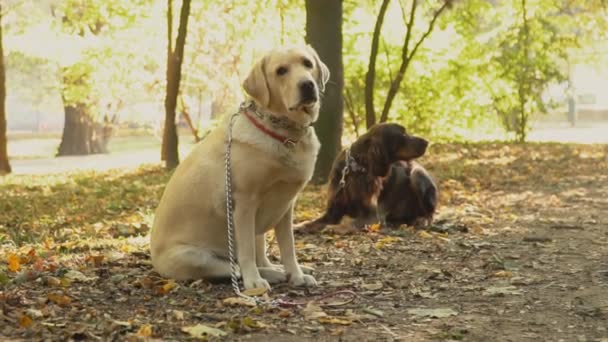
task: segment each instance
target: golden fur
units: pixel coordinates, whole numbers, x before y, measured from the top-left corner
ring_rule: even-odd
[[[270,287],[269,283],[288,281],[295,286],[312,286],[317,284],[312,276],[304,273],[296,258],[292,228],[293,209],[297,194],[311,178],[320,144],[311,125],[317,118],[320,104],[318,98],[329,76],[328,70],[311,47],[306,46],[273,50],[265,55],[253,68],[243,84],[244,89],[259,109],[278,117],[284,116],[306,128],[294,148],[289,148],[264,133],[242,114],[236,117],[232,132],[232,168],[236,254],[245,288]],[[151,236],[151,258],[155,270],[164,276],[176,279],[211,278],[225,278],[230,276],[228,257],[224,157],[229,118],[227,116],[219,126],[197,145],[186,159],[176,169],[167,186],[157,209]],[[264,233],[274,226],[283,266],[271,264],[266,255]],[[314,101],[303,96],[302,83],[314,82]],[[290,133],[264,123],[266,127],[286,136]]]

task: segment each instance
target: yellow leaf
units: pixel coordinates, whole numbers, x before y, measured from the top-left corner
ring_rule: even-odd
[[[12,253],[8,255],[8,269],[13,272],[18,272],[20,269],[20,257],[15,254]]]
[[[512,277],[512,273],[510,271],[500,270],[502,271],[498,271],[495,273],[494,274],[495,277],[502,277],[507,278]]]
[[[244,317],[241,322],[242,322],[243,325],[250,328],[259,329],[265,328],[268,326],[267,325],[258,321],[257,321],[250,317]]]
[[[152,325],[146,324],[144,326],[143,324],[137,332],[137,335],[143,337],[148,337],[152,336],[153,330],[153,329]]]
[[[387,236],[385,237],[380,239],[376,242],[375,247],[376,249],[380,249],[386,246],[386,245],[390,245],[396,242],[402,241],[402,239],[398,237],[391,236]]]
[[[163,295],[169,292],[175,288],[177,287],[177,285],[174,280],[169,279],[165,284],[161,286],[156,288],[157,295],[158,294]]]
[[[254,307],[258,305],[252,300],[240,297],[230,297],[223,300],[222,303],[226,305],[235,306],[239,305],[242,306],[247,306]]]
[[[33,324],[33,320],[28,316],[26,315],[21,315],[19,318],[19,326],[22,328],[28,328]]]
[[[72,299],[69,297],[65,295],[59,294],[49,294],[48,297],[48,299],[58,305],[62,306],[66,306],[70,304],[71,304]]]
[[[424,238],[432,238],[433,236],[433,235],[424,230],[423,230],[418,233],[418,235],[419,237]]]
[[[266,293],[267,293],[267,289],[262,287],[258,288],[255,288],[249,289],[242,291],[242,293],[248,296],[260,296]]]
[[[191,337],[199,339],[205,339],[208,337],[220,337],[228,335],[225,331],[215,328],[200,324],[194,325],[196,326],[182,327],[181,329],[183,332],[188,333]]]
[[[352,321],[344,319],[333,317],[327,316],[329,317],[322,317],[318,318],[319,323],[330,324],[348,325],[352,324]]]
[[[376,232],[380,231],[381,227],[382,226],[378,223],[374,223],[376,224],[373,224],[368,227],[368,231],[372,232]]]

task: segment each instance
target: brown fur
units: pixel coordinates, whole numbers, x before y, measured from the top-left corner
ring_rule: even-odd
[[[391,165],[391,170],[389,175],[383,183],[383,190],[378,199],[378,215],[384,226],[393,227],[397,227],[402,224],[415,225],[423,221],[427,224],[431,223],[436,209],[438,196],[437,191],[437,186],[430,175],[423,166],[414,161],[400,161]]]
[[[306,232],[317,232],[329,224],[338,224],[345,215],[355,218],[355,226],[360,227],[369,221],[376,218],[376,204],[381,191],[384,178],[388,175],[392,163],[401,160],[410,160],[421,156],[425,153],[428,142],[422,138],[408,135],[404,127],[397,124],[386,123],[373,126],[370,130],[360,137],[350,146],[350,154],[365,171],[355,171],[350,168],[345,180],[344,188],[340,186],[340,182],[346,161],[346,150],[341,151],[335,160],[331,170],[328,188],[328,200],[325,214],[318,219],[298,225],[297,229]]]

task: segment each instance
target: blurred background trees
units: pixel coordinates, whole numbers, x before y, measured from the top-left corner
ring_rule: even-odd
[[[355,1],[332,0],[196,1],[189,6],[189,22],[184,21],[181,0],[92,1],[80,0],[5,0],[2,7],[3,56],[6,73],[6,113],[9,135],[29,134],[59,139],[55,148],[58,155],[102,153],[112,149],[111,136],[153,136],[158,148],[164,135],[163,159],[167,159],[166,148],[174,152],[168,165],[179,162],[177,135],[199,139],[220,115],[233,112],[244,96],[239,84],[250,67],[263,52],[277,45],[310,42],[330,67],[333,76],[326,90],[324,110],[316,127],[323,144],[315,177],[323,180],[342,141],[347,142],[375,122],[398,121],[411,131],[439,140],[472,139],[495,136],[524,142],[534,122],[545,113],[564,113],[568,98],[608,107],[599,96],[583,91],[576,77],[581,65],[601,73],[608,60],[607,4],[602,0],[577,1],[565,0],[445,0],[417,1],[413,0]],[[176,27],[184,22],[183,56],[178,56],[177,45],[167,42],[167,2],[173,2]],[[175,60],[181,62],[181,83],[168,76],[176,71]],[[3,164],[2,144],[5,139],[0,111],[0,168]]]

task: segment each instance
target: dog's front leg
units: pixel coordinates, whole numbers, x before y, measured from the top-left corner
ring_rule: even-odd
[[[255,236],[255,216],[256,208],[251,201],[247,201],[239,198],[235,203],[238,203],[234,214],[236,251],[238,263],[240,267],[242,277],[245,289],[258,288],[264,288],[271,289],[268,281],[262,278],[256,265]]]
[[[294,238],[292,227],[293,205],[293,201],[286,213],[277,224],[275,228],[275,232],[277,239],[281,257],[281,261],[289,278],[289,283],[293,286],[316,286],[317,284],[316,280],[311,275],[305,274],[298,263],[295,251]]]

